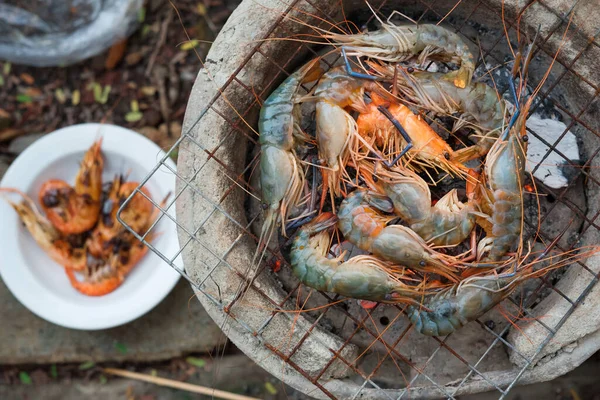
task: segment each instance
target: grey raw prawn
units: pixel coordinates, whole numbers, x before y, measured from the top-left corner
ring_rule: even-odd
[[[414,303],[413,298],[418,298],[426,293],[417,288],[408,286],[401,281],[401,274],[393,275],[385,269],[388,264],[370,256],[356,256],[342,263],[343,255],[338,258],[330,259],[325,256],[329,253],[330,236],[329,232],[337,222],[337,217],[330,213],[324,213],[299,229],[294,239],[290,253],[291,263],[294,275],[303,283],[318,290],[330,292],[357,299],[389,303],[409,302]]]
[[[363,250],[371,253],[379,258],[417,270],[441,275],[453,281],[458,281],[455,269],[449,266],[449,257],[433,250],[425,241],[409,228],[399,225],[386,225],[392,218],[384,216],[380,212],[393,212],[393,205],[387,196],[374,192],[359,189],[347,196],[340,206],[338,213],[339,220],[338,227],[346,240]]]
[[[416,331],[429,336],[445,336],[455,331],[489,311],[503,299],[511,293],[513,279],[501,279],[497,277],[490,277],[486,279],[478,278],[477,285],[470,286],[464,283],[444,290],[426,299],[421,307],[410,305],[407,310],[409,318]]]
[[[533,278],[543,276],[550,271],[597,252],[599,250],[595,246],[581,254],[574,254],[562,259],[558,262],[551,261],[554,256],[546,257],[550,251],[562,237],[568,229],[564,229],[533,261],[525,263],[525,258],[514,260],[514,272],[507,274],[480,276],[471,277],[449,288],[442,289],[438,293],[424,297],[423,301],[419,307],[411,305],[407,308],[408,316],[417,331],[427,336],[445,336],[459,329],[468,323],[480,317],[510,295],[520,283]],[[545,259],[550,261],[549,265],[533,271],[533,266]]]
[[[261,146],[260,169],[260,180],[262,195],[262,201],[266,210],[266,214],[260,236],[257,254],[259,254],[262,247],[268,242],[277,224],[282,223],[282,233],[285,234],[285,222],[290,208],[294,206],[301,192],[303,179],[303,172],[296,157],[294,149],[297,142],[304,139],[303,134],[299,126],[299,109],[296,101],[300,85],[304,82],[315,80],[321,73],[318,59],[314,59],[287,78],[265,101],[260,111],[258,126],[259,130],[259,142]]]
[[[475,60],[467,45],[457,34],[443,27],[432,24],[406,25],[396,25],[381,21],[382,29],[376,31],[351,35],[328,33],[324,36],[343,48],[347,55],[361,57],[367,57],[391,63],[406,61],[415,56],[419,55],[419,63],[424,64],[427,59],[435,59],[459,63],[461,68],[444,75],[444,79],[457,87],[464,88],[470,84],[475,67]]]

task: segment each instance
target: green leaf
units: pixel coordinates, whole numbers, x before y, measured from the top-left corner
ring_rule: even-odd
[[[16,96],[16,100],[20,103],[31,103],[32,101],[32,97],[29,96],[24,94],[19,94]]]
[[[2,75],[0,75],[0,87],[4,86],[4,79]]]
[[[174,160],[173,161],[177,162],[178,156],[178,150],[177,148],[175,149],[169,153],[170,157]]]
[[[91,361],[87,361],[89,362],[85,362],[79,365],[78,369],[81,370],[87,370],[92,368],[95,366],[95,362]]]
[[[194,366],[199,368],[203,368],[206,364],[206,362],[204,359],[193,357],[187,357],[186,360],[187,363]]]
[[[196,7],[196,11],[198,15],[203,16],[204,16],[208,13],[207,12],[205,5],[201,3],[198,3]]]
[[[57,366],[54,364],[53,363],[50,367],[50,373],[49,371],[50,376],[54,379],[56,379],[58,376]]]
[[[95,101],[101,104],[106,104],[108,100],[109,95],[112,89],[110,85],[106,85],[103,89],[101,85],[95,82],[92,84],[94,96]]]
[[[132,100],[130,104],[131,108],[131,111],[135,112],[139,111],[139,104],[137,100]]]
[[[146,11],[145,7],[143,7],[139,10],[137,18],[139,23],[143,23],[145,21],[146,15]]]
[[[94,82],[92,87],[93,89],[94,98],[96,102],[101,103],[102,97],[102,88],[99,84]]]
[[[150,375],[154,377],[156,377],[158,374],[156,369],[152,369],[150,372]]]
[[[107,379],[105,375],[100,375],[99,380],[100,384],[105,384],[107,383]]]
[[[60,88],[57,88],[55,91],[55,96],[58,101],[60,104],[64,104],[66,101],[67,99],[64,90]]]
[[[79,90],[74,90],[72,94],[72,105],[76,106],[78,105],[80,101],[80,97],[81,95]]]
[[[264,386],[268,393],[272,395],[276,395],[278,392],[274,385],[270,382],[265,382]]]
[[[146,37],[148,33],[149,33],[151,28],[150,25],[146,24],[145,23],[142,27],[141,32],[142,37]]]
[[[198,40],[193,39],[188,41],[187,41],[181,45],[181,49],[185,51],[188,51],[193,49],[198,46],[199,43]]]
[[[11,63],[9,62],[5,62],[3,68],[3,74],[5,75],[9,75],[11,70]]]
[[[28,373],[24,371],[20,371],[22,372],[19,372],[19,378],[22,384],[28,385],[32,384],[32,380]]]
[[[153,96],[155,95],[157,90],[155,87],[151,86],[144,86],[140,88],[140,91],[146,96]]]
[[[108,100],[108,98],[112,88],[110,85],[108,85],[104,87],[101,98],[101,104],[106,104]]]
[[[127,354],[128,350],[127,346],[124,344],[119,342],[115,342],[114,346],[116,350],[120,353],[124,355]]]
[[[141,120],[143,116],[143,114],[139,111],[130,111],[132,112],[128,112],[125,116],[125,120],[128,122],[136,122]]]

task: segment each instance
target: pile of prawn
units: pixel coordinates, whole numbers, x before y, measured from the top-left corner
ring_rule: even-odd
[[[572,262],[575,252],[558,257],[550,251],[563,234],[554,239],[542,252],[534,253],[523,238],[523,193],[526,179],[525,166],[528,139],[525,124],[529,109],[541,85],[528,97],[523,94],[532,52],[519,52],[513,71],[512,91],[516,106],[512,112],[493,88],[473,80],[474,57],[458,35],[438,25],[397,26],[383,21],[381,30],[353,35],[326,33],[326,37],[343,62],[324,73],[321,58],[315,58],[290,75],[263,103],[259,117],[260,179],[264,220],[253,265],[261,261],[275,234],[288,240],[278,250],[288,259],[296,278],[309,287],[361,300],[366,308],[370,302],[407,304],[408,315],[416,330],[426,335],[445,336],[484,314],[512,293],[520,283]],[[468,137],[450,146],[424,118],[444,117],[455,119],[452,134],[462,128]],[[430,59],[455,64],[458,68],[445,73],[425,72],[406,62],[416,59],[421,66]],[[453,189],[434,201],[432,193],[441,178],[453,180],[464,190]],[[302,106],[314,106],[314,134],[301,128]],[[345,252],[338,252],[347,241],[362,253],[349,258]],[[541,260],[551,261],[546,268],[534,268]],[[302,87],[313,87],[307,94],[302,94]]]
[[[49,257],[63,268],[72,286],[81,293],[90,296],[102,296],[115,290],[122,284],[126,277],[147,252],[147,247],[141,242],[116,219],[118,209],[135,190],[139,184],[120,175],[108,182],[102,182],[104,163],[100,137],[85,153],[73,186],[62,180],[52,178],[41,185],[38,195],[42,211],[28,195],[15,188],[0,188],[0,194],[3,194],[35,241]],[[142,187],[143,195],[137,192],[121,213],[121,218],[137,233],[142,235],[150,229],[157,217],[157,212],[149,200],[150,194]],[[12,195],[20,196],[21,202],[12,201]],[[152,234],[148,234],[147,239],[152,241]]]

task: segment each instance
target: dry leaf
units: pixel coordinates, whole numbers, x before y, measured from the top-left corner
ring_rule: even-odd
[[[42,91],[38,88],[34,87],[30,87],[25,90],[25,93],[26,95],[34,98],[42,96]]]
[[[143,95],[148,96],[154,96],[157,90],[155,87],[151,86],[144,86],[140,88],[140,92],[141,91]]]
[[[127,65],[132,66],[138,64],[143,58],[143,56],[141,52],[137,51],[129,54],[125,57],[125,61]]]
[[[0,130],[7,128],[11,125],[12,121],[12,118],[10,114],[1,108],[0,109]]]
[[[0,130],[0,142],[7,141],[13,139],[26,133],[27,132],[21,129],[9,128],[8,129]]]
[[[105,69],[112,70],[116,66],[123,57],[125,52],[127,43],[127,39],[118,42],[113,45],[109,50],[105,64]]]
[[[26,84],[31,85],[35,82],[35,79],[29,74],[25,73],[21,73],[20,76],[21,80],[25,82]]]

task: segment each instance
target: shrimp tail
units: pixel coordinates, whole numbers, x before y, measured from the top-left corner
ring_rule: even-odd
[[[330,212],[326,212],[317,216],[313,220],[306,224],[303,228],[309,235],[314,235],[320,232],[325,231],[336,225],[338,221],[338,217],[334,214]]]
[[[464,163],[484,156],[487,154],[491,146],[496,140],[495,133],[492,131],[493,135],[488,135],[480,139],[480,140],[477,144],[460,149],[455,152],[455,160],[460,163]]]
[[[270,208],[266,210],[265,215],[264,221],[262,226],[257,248],[252,260],[252,266],[257,265],[262,259],[271,239],[273,234],[277,227],[278,213],[276,209]]]

